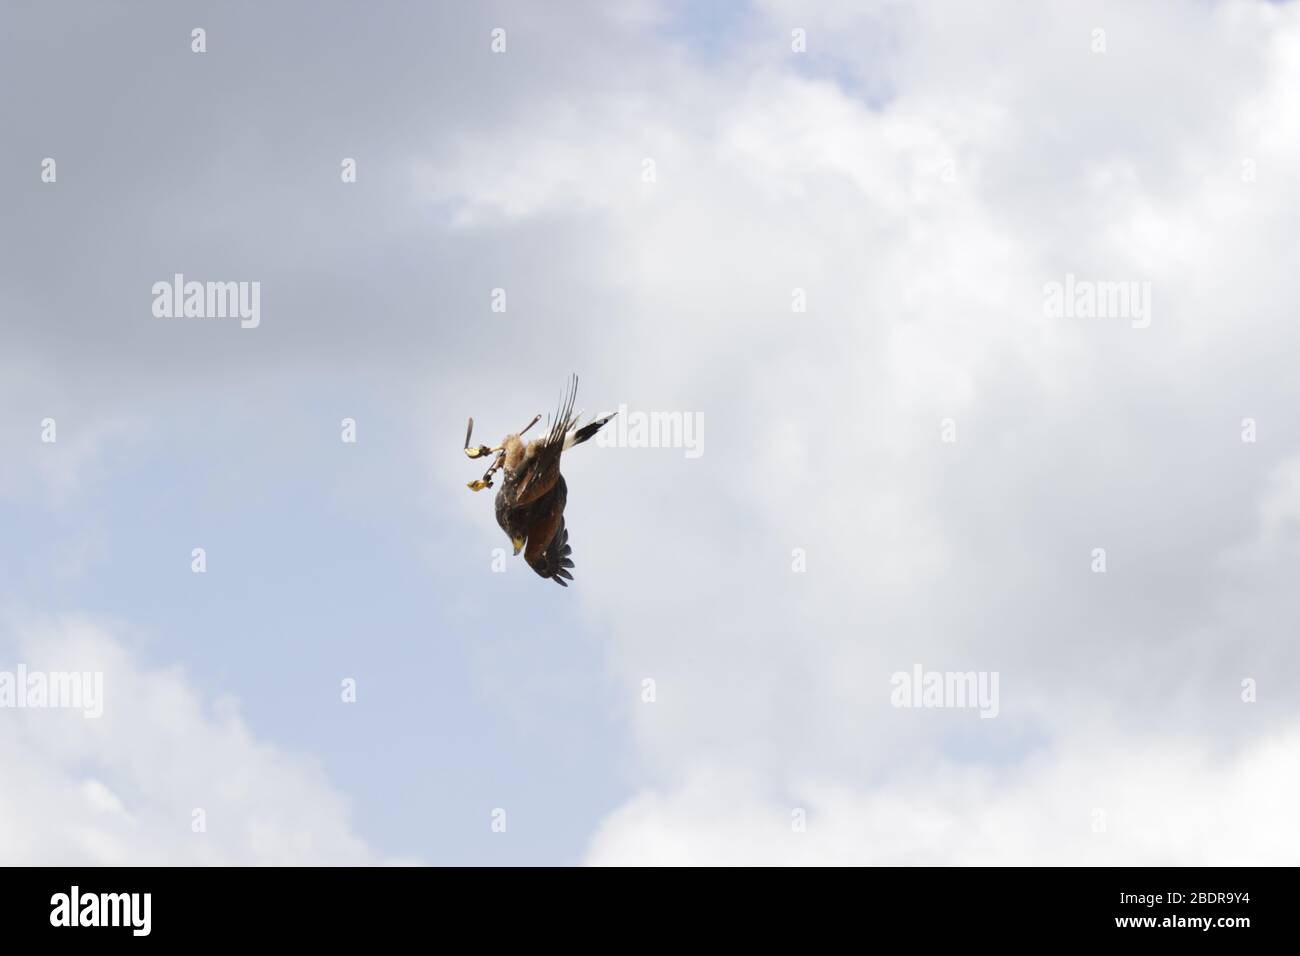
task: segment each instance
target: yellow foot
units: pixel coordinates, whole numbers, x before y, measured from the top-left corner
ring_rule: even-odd
[[[467,486],[470,490],[477,492],[491,486],[489,484],[481,479],[477,479],[468,483]]]

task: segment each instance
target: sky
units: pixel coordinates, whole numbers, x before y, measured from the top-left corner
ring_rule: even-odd
[[[1066,2],[424,3],[5,3],[0,23],[0,535],[0,862],[22,864],[1293,864],[1300,855],[1300,655],[1297,650],[1300,466],[1293,240],[1300,199],[1300,16],[1296,3]],[[549,411],[572,372],[587,413],[680,414],[698,425],[698,448],[592,442],[565,454],[575,584],[559,589],[514,557],[461,450],[467,416],[486,443]],[[154,288],[180,273],[189,281],[258,283],[257,320],[159,316]],[[4,703],[3,681],[24,671],[102,674],[102,714]],[[912,674],[977,676],[997,699],[973,701],[899,691]],[[1050,307],[1052,287],[1072,290],[1065,314]]]

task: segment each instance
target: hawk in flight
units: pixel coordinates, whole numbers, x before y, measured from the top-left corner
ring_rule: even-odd
[[[523,549],[526,561],[537,574],[567,588],[573,563],[563,514],[567,499],[567,485],[560,471],[560,459],[563,452],[588,440],[613,417],[613,413],[595,419],[583,427],[576,426],[582,413],[574,414],[573,408],[577,389],[577,376],[572,376],[546,435],[525,444],[521,436],[541,419],[539,414],[519,432],[507,435],[497,447],[470,446],[474,419],[469,418],[464,451],[470,459],[496,455],[496,459],[482,478],[469,483],[468,487],[475,492],[492,486],[492,476],[498,470],[504,470],[504,479],[495,501],[496,520],[512,541],[515,556]]]

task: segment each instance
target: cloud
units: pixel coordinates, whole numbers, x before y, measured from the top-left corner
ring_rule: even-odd
[[[601,865],[1291,865],[1300,842],[1300,826],[1291,810],[1300,794],[1300,724],[1260,736],[1239,754],[1212,754],[1203,744],[1171,734],[1138,738],[1117,728],[1104,739],[1064,740],[1056,754],[1005,772],[941,762],[909,769],[902,778],[866,791],[815,781],[803,782],[788,802],[765,799],[762,783],[739,772],[700,771],[676,789],[642,792],[609,817],[594,836],[585,862]]]
[[[372,864],[384,862],[351,828],[347,802],[311,760],[260,741],[239,716],[233,701],[208,702],[178,671],[147,666],[110,629],[81,618],[64,618],[5,628],[0,669],[13,672],[19,662],[31,671],[103,672],[103,716],[87,719],[80,710],[0,708],[0,763],[5,769],[5,786],[0,794],[0,841],[7,862],[18,865],[301,865]],[[193,832],[194,810],[203,810],[206,831]]]
[[[38,155],[64,129],[59,187],[19,197],[35,235],[12,238],[14,312],[45,317],[5,328],[11,355],[34,356],[0,437],[28,443],[0,494],[29,495],[41,476],[34,423],[57,403],[69,498],[113,469],[120,420],[169,461],[186,435],[212,461],[259,461],[258,488],[303,488],[321,470],[296,448],[363,399],[391,443],[340,483],[339,506],[401,526],[430,558],[432,594],[386,609],[393,620],[422,622],[433,604],[520,621],[538,594],[526,572],[451,593],[499,537],[458,451],[467,413],[493,439],[541,409],[569,370],[583,373],[583,404],[702,414],[708,452],[582,448],[566,468],[578,582],[563,607],[586,624],[632,731],[632,800],[600,826],[591,860],[743,858],[816,861],[1263,860],[1298,848],[1293,829],[1255,824],[1276,814],[1271,793],[1292,794],[1299,661],[1291,632],[1300,391],[1289,250],[1300,208],[1299,4],[1046,4],[817,4],[771,1],[722,23],[706,44],[663,11],[537,13],[502,3],[461,21],[433,9],[380,28],[233,10],[206,61],[168,53],[171,83],[71,91],[63,110],[22,102],[15,135]],[[126,855],[120,833],[144,832],[150,859],[255,847],[369,859],[328,797],[295,816],[275,796],[327,785],[185,693],[163,693],[184,719],[102,732],[58,715],[21,715],[29,803],[116,826],[92,844]],[[269,314],[257,332],[220,337],[203,326],[149,322],[149,283],[202,265],[205,276],[264,280]],[[914,666],[1001,673],[999,718],[890,709],[889,675]],[[1065,277],[1152,283],[1152,327],[1045,316],[1042,287]],[[204,116],[210,132],[159,162],[138,147],[99,148],[96,120],[130,105],[137,126],[180,112]],[[133,740],[165,765],[192,737],[224,760],[219,782],[194,765],[174,784],[134,765]],[[69,39],[68,63],[100,64],[107,49],[170,50],[171,23],[153,20],[118,43]],[[333,553],[327,521],[268,530],[308,555]],[[297,783],[272,790],[239,773],[248,750]],[[338,49],[370,65],[322,102]],[[89,628],[66,622],[31,631],[31,653]],[[203,837],[187,832],[196,790],[217,808]],[[362,175],[355,189],[336,183],[339,157],[357,153]],[[484,671],[502,681],[501,641],[482,640]],[[790,845],[789,809],[807,806],[809,832]],[[75,570],[101,552],[93,540],[60,562]],[[488,28],[509,30],[509,53],[488,53]],[[574,786],[615,776],[616,753]],[[416,484],[428,491],[420,521],[406,513]],[[293,83],[266,85],[258,71],[271,62]],[[537,683],[552,687],[571,662],[555,660]],[[180,679],[134,666],[143,687]],[[496,286],[508,289],[508,313],[486,310]],[[115,756],[108,770],[85,770],[97,747]],[[97,267],[65,283],[67,256]],[[807,28],[808,54],[789,51],[794,26]],[[413,447],[426,448],[428,479],[409,466]],[[1259,442],[1240,441],[1242,418],[1259,421]],[[1105,835],[1091,833],[1094,806],[1110,814]],[[1258,703],[1239,700],[1244,678],[1258,680]],[[1089,568],[1096,547],[1108,552],[1107,574]],[[1098,25],[1108,32],[1104,55],[1089,49]],[[644,678],[656,680],[655,704],[638,697]]]
[[[954,757],[997,780],[1022,779],[1026,803],[1087,779],[1090,767],[1149,781],[1159,800],[1114,803],[1136,829],[1111,843],[1110,861],[1267,859],[1300,849],[1295,834],[1232,821],[1234,803],[1275,809],[1233,783],[1238,773],[1291,793],[1295,783],[1270,736],[1294,724],[1300,667],[1287,626],[1294,602],[1278,574],[1228,560],[1254,538],[1259,519],[1293,537],[1284,463],[1300,444],[1290,409],[1300,394],[1281,356],[1300,348],[1300,333],[1284,312],[1293,280],[1282,258],[1300,201],[1281,171],[1300,162],[1291,49],[1300,33],[1298,8],[1228,2],[1189,18],[1173,4],[1107,12],[1108,53],[1090,53],[1091,10],[1066,3],[1049,19],[997,4],[955,31],[934,5],[911,17],[849,18],[809,41],[863,50],[893,27],[892,95],[881,104],[856,76],[799,68],[795,59],[742,49],[727,61],[666,71],[653,99],[628,118],[616,113],[617,75],[592,100],[586,149],[602,173],[584,193],[576,157],[542,148],[554,127],[544,113],[462,143],[464,156],[496,156],[493,167],[444,170],[439,201],[464,210],[458,228],[488,232],[506,249],[530,241],[529,220],[565,234],[588,272],[585,284],[565,277],[560,298],[612,300],[611,320],[582,358],[644,407],[699,409],[709,422],[710,454],[693,463],[624,450],[573,468],[595,488],[571,526],[576,558],[596,553],[580,596],[608,626],[612,667],[622,687],[656,680],[656,703],[625,698],[638,742],[642,791],[595,844],[594,860],[637,859],[658,841],[710,859],[774,809],[746,794],[819,781],[816,792],[851,816],[891,799],[925,802],[917,766],[938,778]],[[948,716],[890,711],[887,676],[918,661],[934,667],[1002,673],[1003,713],[977,732]],[[1042,288],[1065,274],[1153,283],[1153,326],[1046,317]],[[942,822],[979,831],[1020,811],[970,772],[932,810]],[[1182,791],[1156,785],[1162,774],[1204,795],[1205,811],[1158,816]],[[952,854],[916,843],[916,859],[973,861],[979,846],[958,841]],[[1242,443],[1240,419],[1271,422],[1268,445]],[[660,156],[654,186],[637,183],[635,153]],[[770,42],[795,21],[783,13],[750,27]],[[1141,765],[1162,750],[1204,764],[1197,774],[1163,760]],[[1246,677],[1270,689],[1249,707],[1238,696]],[[723,791],[736,815],[717,825],[711,800]],[[1047,839],[1055,822],[1029,815],[1026,833]],[[1093,574],[1088,557],[1100,546],[1109,554],[1107,574]],[[811,858],[835,858],[832,842],[811,841]],[[1266,179],[1243,176],[1246,157],[1271,171]],[[807,573],[792,573],[792,549],[807,553]],[[791,311],[792,290],[806,291],[808,312]],[[940,441],[943,420],[956,422],[957,442]],[[1161,738],[1157,726],[1177,727],[1191,739]],[[1053,842],[1064,858],[1091,845]],[[644,488],[632,510],[618,488]],[[617,165],[626,183],[614,188],[603,175]],[[989,844],[989,862],[1016,856]]]

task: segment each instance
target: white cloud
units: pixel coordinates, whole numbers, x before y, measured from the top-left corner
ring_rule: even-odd
[[[897,781],[866,791],[810,780],[795,788],[800,797],[783,802],[762,798],[763,783],[745,775],[714,770],[692,775],[679,789],[643,792],[610,816],[593,838],[586,863],[601,865],[1291,865],[1300,842],[1300,824],[1292,810],[1300,796],[1300,725],[1262,736],[1237,755],[1212,754],[1205,746],[1170,734],[1138,738],[1118,728],[1100,740],[1063,741],[1055,753],[1000,772],[941,763],[908,769]],[[804,810],[804,832],[794,830],[795,810]]]
[[[230,707],[211,707],[179,671],[146,666],[105,628],[83,619],[70,618],[7,628],[0,668],[12,672],[20,662],[31,671],[103,671],[103,717],[88,719],[78,710],[0,708],[0,760],[6,784],[0,790],[0,844],[6,863],[21,865],[294,865],[373,864],[383,862],[352,830],[346,801],[312,761],[260,741]],[[192,832],[195,808],[206,813],[206,832]]]
[[[1278,859],[1300,851],[1295,828],[1264,823],[1280,811],[1269,793],[1295,793],[1295,764],[1281,758],[1297,718],[1290,593],[1278,573],[1224,562],[1254,536],[1258,515],[1293,536],[1281,464],[1300,442],[1290,411],[1300,392],[1282,357],[1300,350],[1300,332],[1285,311],[1293,280],[1280,251],[1292,243],[1300,198],[1284,177],[1243,181],[1243,156],[1277,171],[1300,163],[1290,118],[1300,107],[1289,50],[1300,36],[1298,7],[1236,2],[1189,11],[1175,3],[1106,10],[1107,54],[1089,52],[1095,7],[1065,3],[1032,18],[1017,4],[986,5],[964,17],[945,3],[806,21],[807,11],[774,4],[730,61],[666,71],[647,101],[635,61],[586,101],[584,154],[600,168],[592,191],[583,191],[582,158],[553,151],[547,111],[461,145],[466,156],[495,156],[494,166],[444,168],[442,194],[503,246],[531,241],[526,221],[581,207],[561,228],[588,276],[556,296],[610,295],[609,321],[580,359],[651,407],[700,409],[709,421],[710,453],[695,463],[620,452],[581,467],[583,521],[570,527],[584,585],[578,592],[610,630],[612,668],[623,687],[654,676],[659,700],[648,706],[629,693],[645,794],[614,815],[593,845],[592,859],[740,860],[750,839],[757,858],[785,858],[761,833],[789,829],[780,807],[754,793],[811,791],[833,824],[795,850],[805,860],[1211,862]],[[952,719],[889,710],[888,674],[911,664],[1002,672],[1003,714],[977,732]],[[1152,328],[1045,318],[1042,285],[1065,274],[1153,283]],[[774,52],[792,25],[808,26],[811,46],[852,60],[894,40],[882,67],[893,93],[883,104],[865,90],[880,78]],[[1075,786],[1114,779],[1139,781],[1146,797],[1100,787],[1115,824],[1108,843],[1092,842],[1088,811],[1062,802]],[[652,190],[614,188],[603,175],[615,167],[634,183],[634,158],[660,130],[668,147]],[[1271,423],[1268,444],[1243,445],[1238,424],[1247,414]],[[1094,576],[1087,560],[1095,546],[1109,550],[1109,573]],[[1244,677],[1268,689],[1253,706],[1238,699]],[[791,548],[807,550],[808,574],[789,573]],[[899,824],[896,841],[873,828],[884,810]],[[791,288],[807,289],[809,312],[790,313]],[[956,419],[958,443],[939,443],[940,420]],[[625,116],[616,107],[624,86],[639,108]],[[630,510],[623,488],[645,489]],[[950,771],[955,751],[972,770]],[[926,841],[929,827],[954,839]]]
[[[438,521],[456,507],[495,533],[482,496],[444,497],[474,475],[455,454],[465,403],[494,438],[534,410],[537,392],[577,367],[588,404],[703,412],[710,437],[706,456],[589,448],[572,464],[569,514],[582,602],[603,642],[634,731],[639,796],[609,818],[592,843],[591,861],[1255,862],[1294,858],[1300,842],[1283,810],[1296,791],[1295,533],[1299,327],[1291,316],[1300,159],[1300,4],[1080,4],[809,4],[772,0],[717,61],[687,55],[644,27],[652,14],[514,19],[511,54],[486,65],[465,55],[477,96],[440,100],[425,119],[435,141],[411,166],[437,242],[393,224],[392,243],[415,250],[390,274],[358,255],[386,290],[408,290],[420,255],[443,254],[429,286],[384,310],[391,351],[377,367],[432,353],[410,435],[437,421],[427,547],[439,558],[468,546]],[[37,813],[46,844],[19,843],[29,859],[135,859],[246,859],[263,843],[274,855],[366,860],[337,799],[313,772],[257,743],[236,717],[208,716],[176,675],[142,671],[92,627],[69,623],[31,637],[32,654],[85,634],[142,693],[110,734],[67,715],[22,714],[1,740],[24,785],[1,795],[0,842],[23,839],[13,821]],[[996,721],[890,710],[888,675],[914,664],[1001,672],[1003,701]],[[1041,287],[1066,274],[1153,283],[1152,328],[1044,318]],[[279,345],[340,352],[323,323]],[[508,285],[512,312],[483,319],[487,292]],[[189,808],[210,800],[208,835],[188,834]],[[93,475],[103,444],[88,443],[69,473]],[[1109,573],[1091,575],[1087,559],[1095,546],[1109,549]],[[808,55],[788,53],[790,27],[808,28]],[[789,833],[789,807],[809,809],[809,833]],[[1088,42],[1103,13],[1109,51],[1094,56]],[[1237,437],[1243,416],[1259,419],[1259,443]],[[1239,701],[1244,677],[1259,680],[1258,704]],[[496,369],[504,343],[529,361]],[[790,573],[792,548],[807,550],[808,573]],[[654,705],[635,693],[647,675],[658,682]],[[793,287],[807,291],[808,313],[790,312]],[[940,420],[951,417],[959,441],[940,444]],[[1090,830],[1095,807],[1108,812],[1106,834]],[[641,182],[643,158],[656,160],[657,182]],[[39,408],[12,419],[23,436]],[[426,340],[409,330],[446,319]]]

